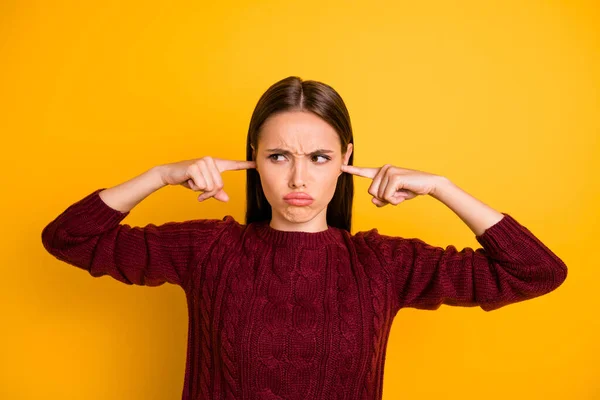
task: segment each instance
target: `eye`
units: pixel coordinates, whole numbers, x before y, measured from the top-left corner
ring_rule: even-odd
[[[280,161],[275,159],[272,157],[284,156],[281,154],[272,154],[268,156],[268,158],[274,161]]]
[[[330,160],[331,160],[331,158],[325,155],[319,154],[315,154],[311,156],[311,160],[313,160],[314,161],[318,164],[323,164]],[[286,157],[282,154],[276,153],[270,155],[269,154],[268,158],[275,162],[276,162],[283,161],[275,158],[279,157]],[[315,160],[319,158],[320,157],[324,160],[322,161],[315,161]]]
[[[321,157],[326,161],[319,162],[317,163],[321,164],[325,163],[330,160],[331,160],[331,158],[327,156],[318,154],[316,154],[312,156],[312,159],[319,158],[317,157]]]

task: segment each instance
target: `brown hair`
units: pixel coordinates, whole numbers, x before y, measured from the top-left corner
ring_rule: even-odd
[[[331,87],[327,84],[312,80],[303,81],[300,77],[290,76],[273,84],[260,98],[253,112],[248,130],[246,160],[253,161],[253,148],[258,150],[258,141],[261,128],[266,119],[276,113],[288,111],[302,111],[314,113],[334,128],[340,138],[342,154],[346,153],[348,142],[354,144],[350,117],[347,109],[340,95]],[[328,225],[347,230],[350,233],[354,188],[352,174],[342,173],[339,177],[334,195],[327,208],[326,218]],[[272,219],[272,209],[264,194],[257,169],[247,169],[246,203],[246,224]],[[352,166],[354,151],[349,158],[348,164]]]

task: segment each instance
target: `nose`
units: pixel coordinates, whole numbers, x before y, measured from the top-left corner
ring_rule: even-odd
[[[291,176],[289,182],[289,186],[292,188],[296,188],[306,186],[305,179],[306,172],[306,168],[304,160],[294,160],[291,170]]]

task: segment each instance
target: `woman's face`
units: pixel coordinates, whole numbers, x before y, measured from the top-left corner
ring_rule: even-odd
[[[338,177],[342,172],[340,168],[342,164],[347,164],[352,152],[352,144],[348,144],[347,154],[341,155],[341,143],[338,135],[332,127],[318,116],[309,112],[295,111],[275,114],[268,118],[263,125],[259,136],[258,149],[254,149],[256,164],[264,193],[272,208],[271,227],[279,230],[316,232],[327,229],[326,216],[327,207],[335,192]],[[301,202],[290,200],[286,201],[283,196],[299,192],[308,194],[313,200]]]

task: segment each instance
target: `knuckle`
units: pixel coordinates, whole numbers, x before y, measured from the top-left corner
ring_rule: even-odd
[[[206,182],[201,178],[199,179],[194,179],[193,182],[196,187],[200,190],[204,190],[206,186]]]
[[[196,162],[192,164],[188,167],[188,171],[199,171],[200,169],[199,164],[198,166],[198,162]]]
[[[387,174],[389,171],[391,167],[391,164],[383,164],[385,165],[381,168],[381,172],[384,174]]]

